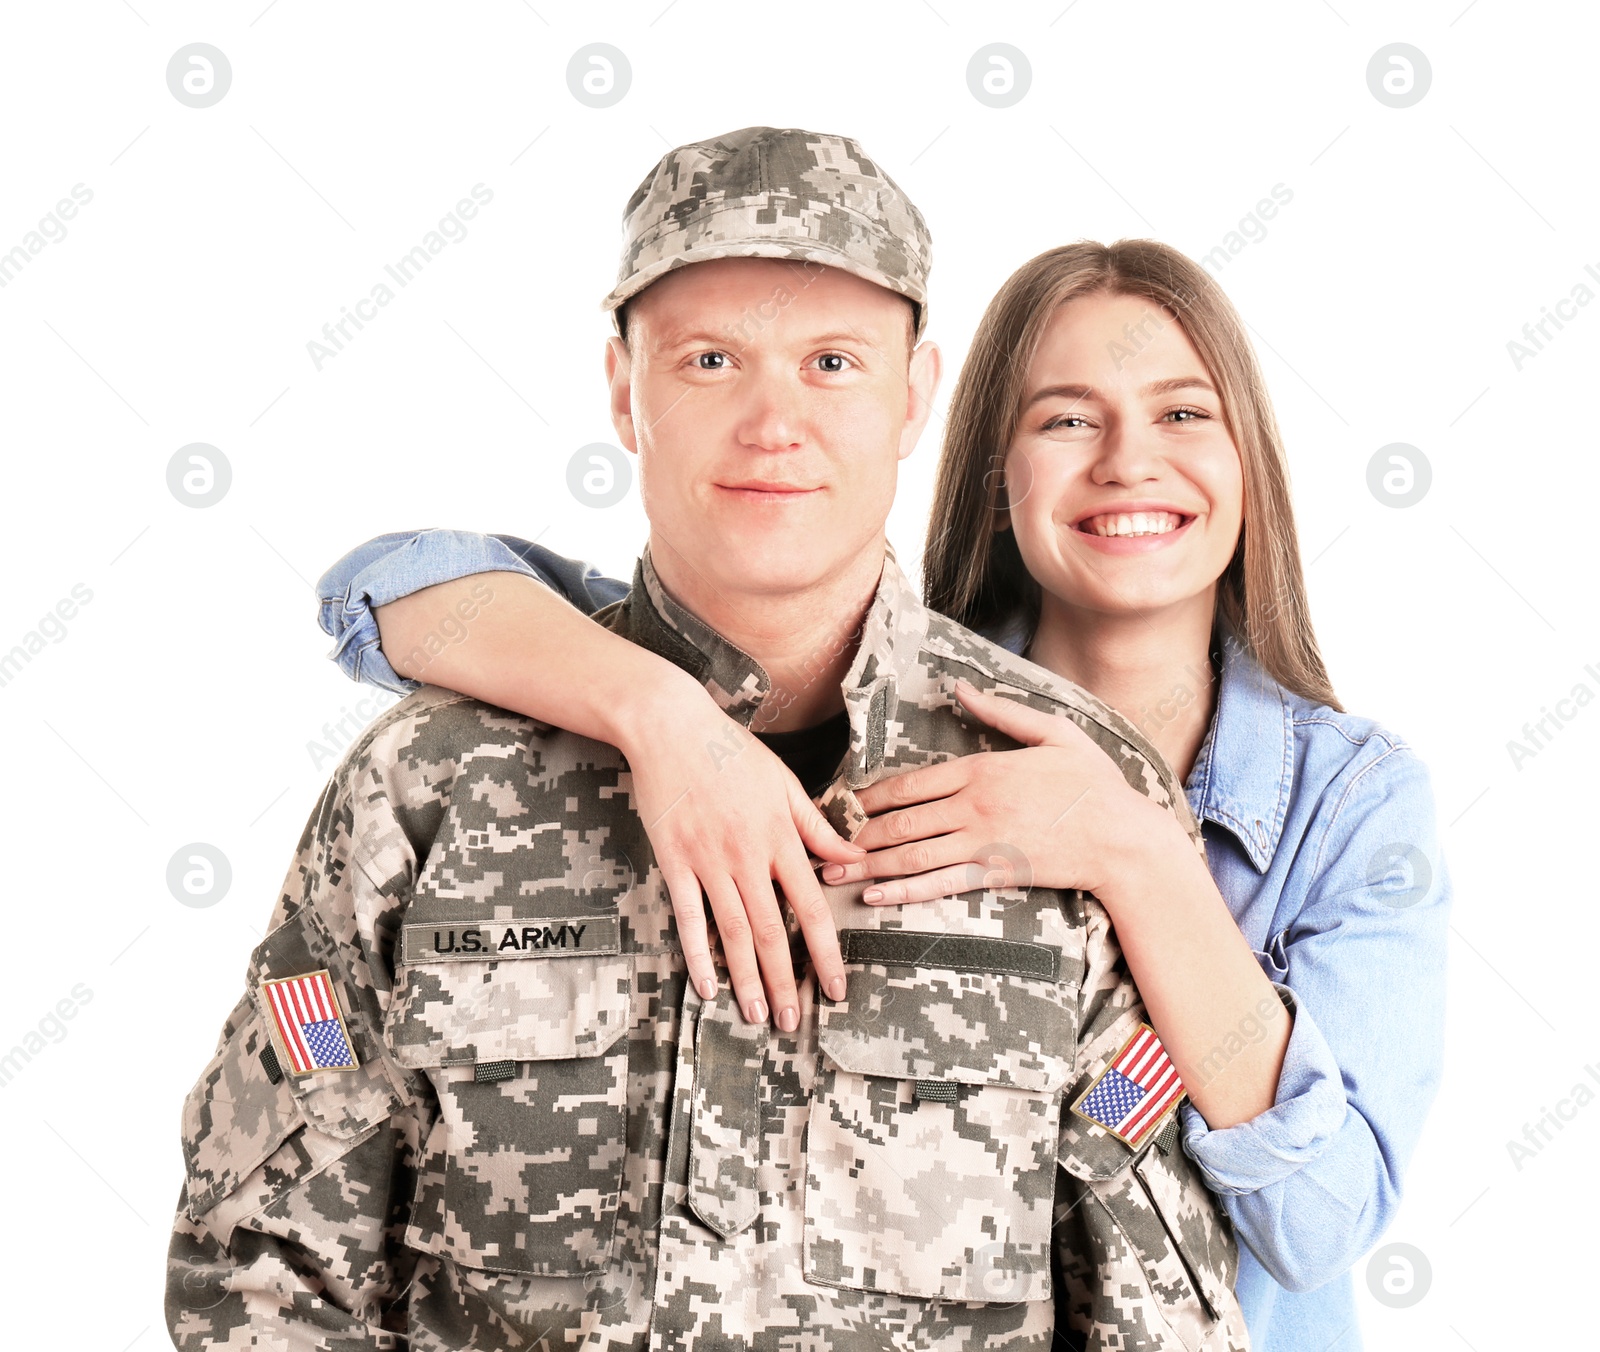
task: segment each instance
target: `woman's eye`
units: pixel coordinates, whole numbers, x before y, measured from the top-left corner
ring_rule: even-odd
[[[1201,410],[1186,406],[1168,411],[1163,417],[1179,422],[1185,422],[1197,419],[1207,418],[1211,416]]]
[[[717,370],[724,369],[727,359],[726,354],[719,352],[712,351],[696,354],[696,364],[699,369],[708,370]]]
[[[826,373],[841,373],[847,368],[848,359],[840,354],[833,353],[823,355],[817,359],[819,369]]]
[[[1043,430],[1048,431],[1061,429],[1073,424],[1081,426],[1087,426],[1087,420],[1078,415],[1066,414],[1049,420],[1043,426]]]

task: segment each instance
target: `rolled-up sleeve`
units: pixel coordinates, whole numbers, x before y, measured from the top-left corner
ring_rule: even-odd
[[[320,627],[336,641],[329,655],[350,678],[404,694],[418,688],[420,682],[399,676],[382,652],[375,609],[424,588],[485,572],[517,572],[543,583],[587,615],[625,594],[627,586],[582,563],[516,537],[442,529],[382,534],[351,550],[322,575],[317,584]]]
[[[1303,904],[1264,957],[1268,974],[1295,1015],[1273,1106],[1247,1122],[1212,1131],[1192,1105],[1184,1105],[1184,1145],[1224,1203],[1242,1239],[1277,1283],[1293,1291],[1311,1290],[1344,1271],[1381,1236],[1399,1202],[1402,1178],[1438,1085],[1442,1060],[1444,985],[1450,885],[1437,838],[1432,795],[1425,766],[1403,746],[1390,746],[1329,791],[1324,824],[1305,840]]]
[[[1211,1132],[1193,1107],[1185,1108],[1185,1139],[1214,1192],[1225,1195],[1246,1195],[1276,1184],[1307,1165],[1321,1154],[1345,1123],[1348,1107],[1339,1066],[1312,1015],[1284,984],[1274,982],[1274,988],[1295,1015],[1273,1106],[1253,1119],[1232,1128]]]

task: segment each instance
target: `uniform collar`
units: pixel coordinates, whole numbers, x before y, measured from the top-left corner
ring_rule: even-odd
[[[1236,837],[1259,873],[1269,869],[1284,829],[1293,780],[1294,758],[1294,727],[1289,695],[1234,638],[1223,642],[1217,709],[1184,788],[1196,818],[1208,819],[1229,830]]]
[[[928,614],[913,586],[899,568],[892,548],[886,544],[884,562],[876,590],[859,632],[857,654],[841,684],[851,727],[851,745],[845,777],[849,787],[858,788],[872,781],[883,766],[886,728],[906,662],[914,663],[927,634]],[[696,678],[729,716],[747,728],[774,691],[772,680],[757,660],[740,649],[673,598],[661,583],[647,545],[637,563],[632,590],[612,619],[613,626],[631,640],[667,658]]]

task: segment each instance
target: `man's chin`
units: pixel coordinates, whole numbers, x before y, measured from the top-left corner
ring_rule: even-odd
[[[810,590],[839,575],[856,552],[812,529],[766,525],[699,522],[691,531],[674,533],[671,542],[688,572],[713,584],[719,591],[776,597]],[[659,542],[651,546],[659,570],[662,562]],[[653,532],[653,540],[659,541],[660,532]]]
[[[749,594],[777,596],[807,591],[838,572],[839,561],[831,554],[818,549],[813,541],[809,547],[798,545],[790,549],[781,542],[764,541],[751,548],[729,548],[721,552],[712,565],[729,586]]]

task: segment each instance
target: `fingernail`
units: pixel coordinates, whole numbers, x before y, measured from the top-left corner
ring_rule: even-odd
[[[791,1032],[798,1027],[798,1010],[792,1007],[786,1007],[779,1012],[777,1019],[778,1026],[782,1031]]]
[[[841,976],[833,978],[828,984],[827,991],[830,998],[837,1001],[845,998],[847,987],[846,979]]]
[[[822,873],[824,880],[830,882],[837,882],[843,878],[845,871],[844,865],[837,863],[829,863],[824,866]]]
[[[714,999],[717,993],[717,986],[714,979],[708,976],[702,978],[698,984],[699,993],[703,999]]]
[[[862,895],[862,900],[869,904],[882,901],[884,897],[884,893],[881,888],[873,887],[865,890]]]
[[[747,1021],[754,1023],[766,1022],[767,1014],[767,1008],[763,1001],[757,1000],[749,1003],[746,1007],[745,1014]]]

